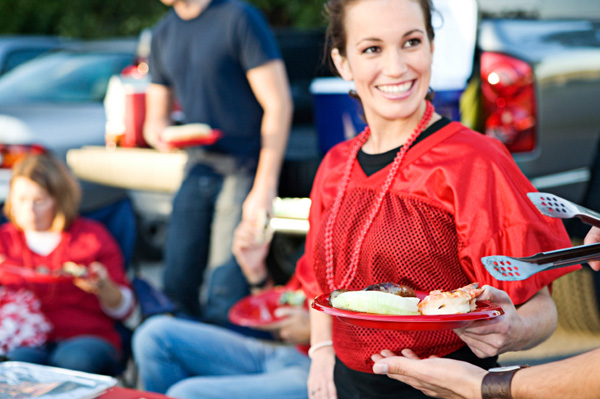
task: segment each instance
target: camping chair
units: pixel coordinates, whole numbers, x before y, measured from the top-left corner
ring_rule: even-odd
[[[113,236],[119,245],[123,254],[126,271],[131,266],[132,273],[130,277],[135,296],[140,307],[140,312],[142,320],[154,314],[173,312],[175,308],[171,301],[160,291],[140,275],[139,263],[134,256],[137,234],[136,219],[132,204],[128,197],[93,211],[82,214],[82,216],[95,220],[103,224]],[[135,387],[137,376],[134,371],[131,380],[126,376],[132,355],[131,341],[133,334],[133,330],[122,322],[117,322],[116,327],[122,338],[123,361],[120,368],[115,375],[121,379],[125,386]]]

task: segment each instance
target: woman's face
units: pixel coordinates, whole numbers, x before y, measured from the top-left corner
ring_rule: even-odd
[[[347,38],[345,57],[340,55],[336,48],[332,52],[332,57],[339,72],[345,80],[354,80],[357,92],[361,99],[369,124],[377,123],[377,119],[394,120],[410,118],[418,111],[428,91],[430,81],[433,47],[427,36],[423,13],[418,3],[411,0],[363,0],[355,3],[347,9],[345,25]]]
[[[23,177],[16,177],[11,184],[10,194],[12,206],[13,217],[18,227],[25,231],[46,231],[51,229],[55,215],[55,201],[45,189],[30,179]]]

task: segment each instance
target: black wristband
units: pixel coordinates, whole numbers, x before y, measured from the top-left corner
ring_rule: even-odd
[[[522,365],[518,366],[512,366],[501,368],[492,369],[483,377],[481,388],[482,399],[512,399],[511,388],[511,383],[515,373],[521,369],[529,366],[526,365]]]
[[[249,283],[250,288],[255,289],[261,289],[266,287],[270,281],[270,275],[268,272],[263,279],[258,282],[254,283]]]

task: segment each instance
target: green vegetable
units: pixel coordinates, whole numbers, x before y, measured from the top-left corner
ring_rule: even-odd
[[[368,313],[392,315],[419,315],[418,307],[419,299],[416,297],[404,297],[380,291],[347,291],[339,294],[331,300],[331,305],[336,308]]]
[[[284,305],[299,306],[303,304],[306,298],[304,292],[301,290],[297,290],[295,291],[287,291],[283,292],[279,299],[279,304]]]

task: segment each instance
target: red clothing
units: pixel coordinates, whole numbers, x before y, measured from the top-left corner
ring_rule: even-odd
[[[538,252],[568,247],[571,243],[561,222],[544,216],[528,200],[526,193],[536,190],[523,175],[504,146],[497,141],[470,130],[459,123],[453,122],[417,144],[408,151],[392,185],[363,243],[357,274],[348,287],[338,287],[347,270],[357,234],[364,223],[375,196],[386,179],[391,165],[367,178],[356,160],[333,232],[335,288],[363,289],[367,285],[389,281],[403,284],[427,292],[434,289],[451,290],[473,282],[495,286],[507,292],[515,304],[523,303],[558,277],[577,268],[561,269],[538,274],[524,282],[500,282],[489,276],[479,258],[489,255],[527,256]],[[351,326],[334,318],[332,330],[335,353],[351,369],[372,373],[370,355],[387,348],[397,352],[404,348],[410,348],[423,357],[432,355],[445,356],[465,345],[452,330],[428,332],[411,332],[379,330]],[[325,270],[324,230],[354,139],[339,144],[325,156],[314,182],[305,255],[299,261],[296,272],[309,298],[328,291]]]
[[[59,245],[46,257],[33,252],[27,247],[24,233],[20,231],[11,223],[7,223],[0,227],[0,253],[7,257],[6,263],[31,268],[43,265],[50,270],[60,270],[64,262],[70,261],[86,266],[95,261],[102,263],[106,268],[112,280],[119,285],[130,286],[124,271],[123,258],[119,248],[113,237],[100,223],[79,217],[73,224],[69,230],[63,233]],[[91,335],[105,339],[117,348],[122,348],[119,334],[115,328],[115,320],[104,313],[96,296],[85,292],[74,285],[72,281],[64,281],[48,283],[33,283],[13,274],[0,274],[1,285],[17,288],[24,287],[34,292],[42,302],[42,311],[52,323],[54,328],[49,338],[50,342],[82,335]]]

